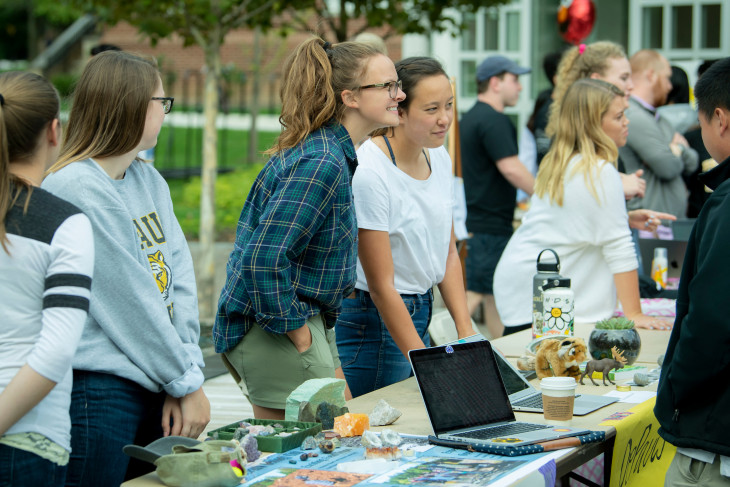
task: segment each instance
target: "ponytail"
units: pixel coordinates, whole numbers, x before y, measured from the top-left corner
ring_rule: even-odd
[[[282,110],[279,119],[283,129],[273,147],[265,152],[270,154],[296,146],[309,134],[318,129],[333,118],[338,122],[342,120],[346,108],[342,101],[341,95],[344,90],[354,90],[365,71],[367,59],[380,54],[377,49],[367,44],[358,42],[345,42],[333,45],[317,37],[313,37],[298,46],[285,63],[280,93],[282,104]]]
[[[558,117],[563,99],[569,87],[578,79],[589,78],[593,72],[603,76],[609,65],[609,59],[626,57],[624,49],[618,44],[608,41],[600,41],[587,45],[575,46],[564,53],[559,63],[556,78],[556,83],[553,93],[553,101],[550,107],[549,118],[545,133],[552,138],[557,130]]]
[[[9,211],[15,203],[22,189],[28,189],[25,205],[27,209],[32,185],[28,182],[10,173],[10,163],[21,163],[29,160],[33,157],[38,146],[38,141],[43,131],[53,120],[58,118],[60,104],[57,92],[47,80],[33,73],[14,71],[0,74],[0,243],[5,251],[8,252],[5,222]]]

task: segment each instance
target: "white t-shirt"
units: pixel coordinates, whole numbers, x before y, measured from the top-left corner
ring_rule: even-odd
[[[497,308],[505,327],[526,324],[532,322],[532,279],[536,271],[536,258],[541,250],[552,247],[560,257],[560,274],[571,279],[571,284],[575,297],[575,323],[593,322],[610,317],[616,308],[616,291],[613,279],[614,274],[634,270],[638,267],[636,255],[629,228],[621,181],[617,170],[609,163],[599,160],[594,178],[595,185],[601,204],[593,196],[586,185],[583,174],[576,174],[564,182],[563,206],[552,203],[546,194],[542,198],[532,195],[530,209],[524,217],[521,225],[512,236],[497,265],[494,278],[494,294]],[[565,173],[570,174],[573,166],[582,156],[574,156]]]
[[[358,228],[388,232],[389,236],[394,268],[394,285],[399,294],[422,294],[443,280],[451,235],[453,207],[453,187],[450,157],[444,147],[428,150],[432,171],[427,180],[414,179],[397,168],[386,154],[369,139],[357,151],[359,165],[353,179],[353,190]],[[369,291],[361,263],[358,259],[356,288]]]

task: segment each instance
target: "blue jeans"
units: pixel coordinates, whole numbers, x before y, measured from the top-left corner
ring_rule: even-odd
[[[10,487],[14,486],[21,487],[33,485],[53,487],[63,486],[67,468],[66,466],[60,466],[33,453],[0,443],[0,487]]]
[[[409,360],[403,355],[393,340],[368,292],[356,289],[355,296],[344,299],[341,313],[335,328],[337,345],[343,370],[353,398],[408,378],[412,373]],[[422,295],[401,295],[419,335],[427,347],[431,345],[427,331],[432,312],[433,295],[431,290]]]
[[[119,485],[126,479],[133,478],[154,470],[154,465],[136,460],[131,460],[121,449],[128,444],[146,445],[162,436],[161,418],[162,408],[166,396],[164,392],[154,393],[129,380],[113,375],[86,371],[74,370],[72,400],[70,409],[72,426],[71,435],[72,450],[66,480],[66,486],[88,486]]]

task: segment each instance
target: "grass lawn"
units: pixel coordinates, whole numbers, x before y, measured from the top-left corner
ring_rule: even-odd
[[[202,164],[202,128],[189,127],[169,127],[163,126],[160,133],[155,151],[155,167],[162,172],[187,170],[191,173],[198,171]],[[233,169],[246,167],[248,163],[246,159],[249,142],[249,131],[222,129],[218,131],[218,146],[219,168],[224,169]],[[269,158],[261,154],[273,144],[279,132],[264,132],[258,131],[257,153],[260,157],[254,162],[264,162]]]

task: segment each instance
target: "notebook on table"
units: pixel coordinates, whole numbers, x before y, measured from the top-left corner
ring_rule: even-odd
[[[435,436],[440,439],[484,445],[505,444],[516,446],[541,442],[588,433],[586,429],[516,421],[491,345],[487,340],[411,350],[409,355],[416,380]]]
[[[494,353],[513,411],[542,413],[543,409],[541,392],[530,384],[516,367],[498,353]],[[574,415],[579,416],[585,415],[603,407],[618,401],[618,398],[598,395],[577,394],[574,403]]]

